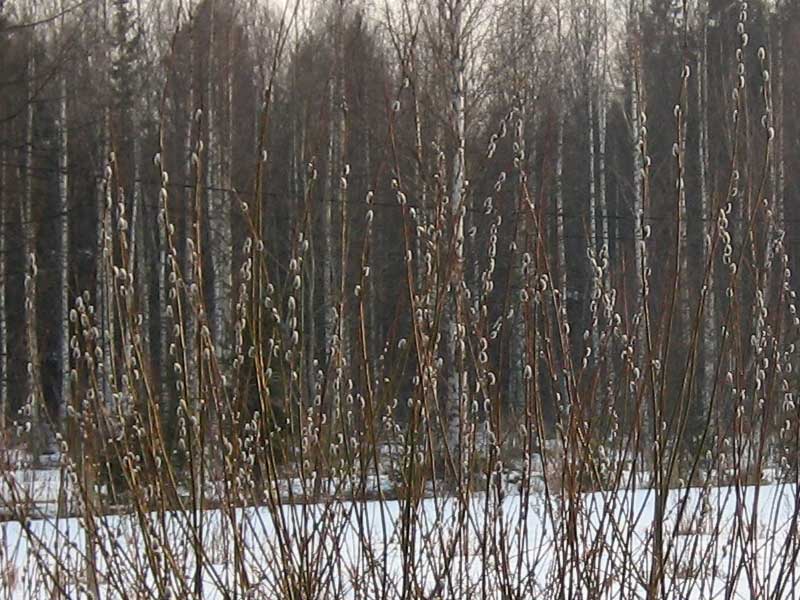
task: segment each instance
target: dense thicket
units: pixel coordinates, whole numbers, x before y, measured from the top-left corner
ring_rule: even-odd
[[[662,356],[669,364],[663,410],[677,411],[687,394],[693,398],[688,432],[698,437],[714,388],[729,268],[709,245],[723,209],[737,253],[748,235],[755,241],[737,262],[749,300],[779,292],[770,268],[778,246],[792,250],[798,185],[798,12],[794,3],[754,1],[743,7],[725,2],[505,0],[499,3],[468,1],[457,30],[449,2],[405,2],[379,9],[351,0],[292,4],[284,10],[252,2],[97,2],[6,3],[0,16],[0,138],[2,411],[7,424],[31,422],[43,442],[62,429],[72,387],[67,374],[85,359],[69,342],[68,312],[78,298],[93,306],[107,377],[105,395],[134,395],[121,380],[130,342],[126,310],[137,314],[144,370],[168,428],[175,428],[178,401],[174,293],[200,302],[186,311],[178,350],[197,360],[206,326],[219,359],[219,381],[252,412],[267,388],[283,407],[309,405],[337,368],[362,385],[376,383],[385,403],[414,393],[422,363],[411,321],[437,304],[441,291],[463,284],[468,293],[458,310],[471,334],[493,336],[486,360],[500,380],[494,393],[503,414],[520,414],[534,392],[552,428],[568,392],[585,394],[587,415],[605,416],[612,405],[630,425],[639,412],[617,382],[627,337],[601,342],[600,331],[619,311],[625,331],[639,335],[634,352]],[[569,328],[560,344],[532,358],[519,300],[533,271],[546,273],[564,298],[558,309]],[[547,379],[533,391],[522,384],[525,365],[580,361],[594,350],[611,356],[592,384]],[[460,352],[447,306],[423,317],[444,337],[435,351],[444,375],[483,351],[471,342]],[[237,358],[244,346],[270,347],[272,337],[297,332],[301,343],[264,376]],[[268,292],[248,325],[239,324],[251,277]],[[298,274],[303,280],[292,322],[283,321],[270,303],[287,303]],[[738,306],[740,344],[755,334],[751,303]],[[135,299],[123,306],[116,297],[123,267],[134,277]],[[700,357],[687,382],[680,363],[695,350]],[[463,203],[463,234],[458,223],[448,211]],[[758,367],[740,353],[746,375]],[[128,237],[124,246],[111,239],[120,230]],[[441,382],[440,401],[454,393]],[[643,274],[649,291],[642,307]],[[7,426],[9,444],[20,438]],[[667,353],[653,351],[672,339]]]
[[[800,13],[796,2],[759,0],[289,0],[283,5],[252,0],[20,0],[0,6],[0,515],[13,521],[0,561],[11,594],[19,574],[30,597],[531,598],[787,597],[799,585],[800,427],[798,408],[797,222]]]

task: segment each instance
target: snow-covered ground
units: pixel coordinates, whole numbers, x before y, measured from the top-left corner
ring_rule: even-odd
[[[30,512],[45,516],[56,516],[61,505],[62,511],[72,512],[74,509],[69,478],[63,476],[63,472],[58,469],[49,468],[5,470],[0,473],[0,516],[10,516],[16,511],[26,513]]]
[[[654,493],[646,491],[583,494],[574,511],[573,528],[567,526],[570,507],[554,496],[548,502],[542,493],[507,497],[501,502],[477,493],[466,503],[454,498],[428,498],[409,508],[400,501],[339,502],[311,505],[284,505],[273,511],[265,507],[222,511],[113,516],[93,520],[52,518],[0,525],[0,598],[89,598],[85,553],[86,528],[94,528],[101,543],[95,548],[100,596],[104,598],[163,598],[167,587],[183,596],[210,598],[467,598],[645,598],[653,545]],[[674,492],[668,500],[664,542],[665,553],[664,596],[671,598],[794,598],[798,575],[795,570],[800,545],[795,518],[799,488],[794,484],[739,488],[713,488],[700,518],[678,522],[677,510],[683,493]],[[688,491],[687,512],[701,506],[699,489]],[[203,566],[198,581],[196,553],[200,546]],[[248,595],[241,594],[246,578]],[[569,539],[578,540],[570,550]]]

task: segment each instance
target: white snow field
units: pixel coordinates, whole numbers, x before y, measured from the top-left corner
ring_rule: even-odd
[[[651,563],[654,493],[641,491],[585,494],[571,507],[552,495],[548,502],[542,493],[508,496],[501,502],[477,493],[467,503],[451,498],[427,498],[412,508],[399,501],[346,502],[333,500],[321,505],[284,505],[274,512],[265,507],[220,511],[109,516],[92,520],[44,518],[21,523],[10,521],[0,526],[0,598],[90,598],[85,555],[86,528],[95,528],[98,593],[103,598],[377,598],[646,598]],[[751,487],[711,488],[702,518],[677,520],[682,497],[692,514],[701,503],[699,489],[669,495],[664,532],[664,578],[658,597],[681,599],[742,598],[796,598],[799,488],[794,483]],[[197,553],[202,557],[201,577],[197,578]],[[202,540],[190,532],[202,531]]]

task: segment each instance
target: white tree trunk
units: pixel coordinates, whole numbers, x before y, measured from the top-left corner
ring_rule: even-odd
[[[33,138],[34,116],[34,95],[36,72],[36,62],[34,56],[33,33],[29,36],[28,55],[28,63],[26,84],[27,92],[25,166],[24,190],[20,214],[22,226],[24,254],[25,278],[24,305],[25,338],[26,342],[28,365],[27,408],[32,427],[37,438],[35,444],[41,443],[44,432],[42,429],[40,371],[39,352],[37,334],[37,297],[36,234],[33,216]]]
[[[338,336],[340,345],[339,354],[339,366],[343,369],[350,361],[350,338],[349,313],[346,301],[347,293],[348,235],[348,175],[346,169],[347,127],[347,108],[344,69],[344,4],[341,0],[337,15],[336,36],[336,101],[337,126],[336,143],[336,164],[339,175],[338,195],[337,199],[340,205],[340,238],[339,242],[340,254],[339,266],[338,317]]]
[[[603,252],[609,260],[609,268],[603,272],[606,278],[605,286],[609,288],[609,281],[611,260],[610,253],[609,221],[607,199],[606,156],[607,122],[607,107],[605,95],[605,90],[602,90],[599,96],[599,127],[598,135],[599,139],[598,148],[598,176],[599,180],[598,195],[598,207],[601,223],[601,248]]]
[[[680,101],[681,111],[676,131],[679,155],[677,159],[679,215],[679,250],[680,254],[679,269],[679,326],[688,351],[688,345],[691,338],[691,324],[690,291],[692,283],[689,271],[688,254],[688,229],[686,195],[687,133],[688,111],[689,79],[687,76],[683,83],[685,87],[685,94]],[[688,60],[685,65],[687,69],[691,69]]]
[[[194,85],[195,48],[192,44],[189,54],[189,67],[190,79],[187,104],[187,118],[182,150],[185,161],[184,166],[186,187],[184,191],[185,196],[183,220],[184,224],[184,248],[181,267],[186,301],[182,308],[183,346],[187,384],[186,397],[190,407],[194,408],[199,395],[198,383],[199,379],[197,356],[197,325],[195,303],[199,298],[192,298],[192,290],[195,289],[197,261],[202,260],[198,245],[199,237],[195,235],[197,202],[196,181],[203,174],[196,171],[205,168],[207,194],[211,197],[208,173],[214,150],[209,132],[209,149],[204,163],[202,154],[198,152],[196,164],[192,159],[193,151],[193,131],[196,125],[196,99]],[[214,342],[219,345],[218,331],[214,329]],[[206,115],[211,118],[211,110],[209,106],[206,110]],[[198,138],[203,138],[199,125],[197,131]],[[211,105],[211,99],[207,98],[207,104]],[[212,322],[212,328],[216,321],[216,317]]]
[[[775,132],[774,138],[770,142],[770,183],[771,191],[770,208],[772,212],[772,218],[768,223],[768,231],[766,237],[766,268],[764,274],[765,281],[763,287],[766,294],[770,293],[770,284],[775,244],[783,232],[782,170],[783,166],[782,151],[783,128],[782,123],[782,34],[780,21],[772,18],[770,28],[770,43],[771,57],[762,64],[762,68],[769,71],[771,78],[768,82],[764,82],[764,86],[768,89],[768,107],[770,124]],[[773,69],[777,69],[777,79],[775,75]],[[773,31],[773,27],[778,31]]]
[[[630,121],[631,125],[630,140],[633,159],[632,166],[634,229],[634,257],[632,294],[634,322],[638,323],[633,332],[635,339],[635,363],[639,369],[645,370],[645,358],[647,349],[646,308],[648,292],[644,275],[647,271],[647,257],[645,235],[646,208],[645,203],[645,157],[646,141],[644,128],[646,120],[643,103],[642,76],[640,49],[638,42],[631,50],[631,110]],[[651,402],[645,401],[635,430],[643,439],[652,441],[652,426],[656,418]],[[633,34],[637,39],[639,35],[639,23],[638,8],[633,8]]]
[[[140,180],[141,176],[140,161],[140,145],[138,135],[134,132],[133,143],[133,196],[131,222],[132,241],[131,246],[132,261],[134,269],[138,300],[138,312],[142,320],[141,325],[137,328],[141,336],[141,343],[146,356],[150,356],[150,304],[149,300],[150,288],[150,266],[148,258],[147,231],[147,215],[146,204]],[[132,131],[137,132],[135,124]]]
[[[602,231],[602,240],[601,249],[608,261],[607,267],[604,271],[604,286],[605,290],[610,290],[610,273],[612,269],[612,262],[610,254],[609,220],[608,216],[607,199],[606,160],[607,118],[608,55],[607,41],[608,37],[608,23],[607,0],[604,0],[603,25],[603,43],[602,74],[600,82],[598,97],[598,118],[599,122],[598,143],[598,171],[599,183],[598,208],[600,215]]]
[[[515,116],[516,122],[512,124],[514,136],[515,162],[517,169],[514,193],[514,205],[517,212],[514,249],[511,253],[512,264],[511,285],[511,307],[513,311],[510,334],[508,385],[508,405],[518,415],[525,415],[527,406],[524,374],[527,363],[536,363],[527,356],[528,333],[535,330],[535,323],[527,323],[525,316],[525,303],[523,298],[530,266],[527,261],[530,257],[528,251],[529,197],[525,192],[528,185],[526,169],[528,165],[535,165],[535,158],[528,162],[526,143],[528,96],[526,88],[531,79],[523,74],[532,66],[527,63],[531,55],[527,53],[520,56],[515,52],[524,38],[524,21],[530,17],[524,1],[512,4],[510,40],[511,69],[513,78],[513,91],[519,102]],[[535,120],[531,138],[535,148]],[[530,190],[530,195],[535,195],[535,190]]]
[[[453,221],[452,239],[454,250],[454,263],[450,266],[449,291],[443,317],[447,348],[446,409],[449,447],[456,465],[460,470],[460,456],[463,414],[461,397],[463,373],[464,327],[459,321],[459,298],[462,292],[464,253],[464,217],[465,151],[466,104],[463,18],[464,6],[462,0],[454,0],[449,3],[450,18],[447,26],[451,47],[450,61],[452,84],[452,115],[454,142],[452,161],[452,178],[449,200]]]
[[[69,310],[69,250],[70,240],[69,236],[68,169],[68,138],[66,73],[62,73],[59,83],[60,89],[59,116],[59,207],[61,215],[59,230],[59,285],[60,301],[58,350],[61,373],[58,418],[60,424],[65,416],[70,391]]]
[[[113,346],[113,320],[110,315],[111,309],[111,300],[108,293],[108,277],[105,254],[107,247],[105,237],[107,231],[106,188],[111,185],[108,169],[110,112],[107,99],[103,107],[99,134],[101,160],[99,166],[102,170],[103,177],[97,184],[95,203],[96,231],[95,280],[95,316],[97,325],[100,331],[100,338],[96,342],[103,352],[103,356],[97,368],[99,375],[99,392],[103,395],[99,402],[103,406],[109,406],[111,402],[111,350]],[[83,482],[89,502],[86,508],[89,513],[96,502],[96,481],[94,459],[92,452],[94,445],[93,440],[84,439],[80,435],[77,442],[81,458],[81,466]],[[101,80],[103,85],[110,86],[109,68],[107,58],[109,49],[108,38],[108,8],[106,0],[95,3],[96,23],[100,24],[100,42],[98,48]],[[99,578],[97,564],[97,540],[95,536],[88,535],[85,563],[85,576],[90,593],[98,598],[99,592]],[[90,533],[94,533],[94,522],[90,515],[87,523],[90,529]]]
[[[96,207],[97,230],[96,235],[96,285],[95,304],[101,331],[103,356],[101,378],[101,383],[104,402],[111,406],[112,395],[111,390],[113,372],[114,326],[113,285],[109,272],[111,262],[113,258],[113,247],[111,241],[111,219],[113,178],[110,173],[112,166],[109,157],[109,142],[108,137],[110,118],[109,108],[105,108],[100,132],[102,155],[109,162],[104,162],[105,169],[104,180],[97,190]]]
[[[306,381],[308,396],[304,399],[310,404],[314,393],[316,370],[317,323],[316,318],[316,276],[317,272],[315,248],[314,211],[310,209],[307,213],[306,233],[309,245],[304,262],[304,267],[306,271],[306,283],[303,285],[306,303],[304,310],[306,322],[304,329],[306,341]],[[302,112],[300,139],[300,191],[304,203],[309,200],[309,182],[304,159],[306,155],[307,134],[305,125],[306,105],[304,101]]]
[[[158,227],[159,259],[158,286],[158,303],[160,330],[159,335],[159,347],[158,356],[159,362],[157,370],[159,374],[159,392],[161,407],[165,419],[171,418],[169,407],[170,394],[168,381],[169,357],[168,350],[169,344],[168,340],[170,325],[167,309],[169,303],[168,294],[168,277],[169,269],[168,238],[167,231],[168,213],[166,204],[160,202],[158,210],[160,215]]]
[[[206,215],[210,233],[211,254],[213,269],[213,310],[212,331],[223,374],[228,374],[232,350],[230,331],[232,324],[232,261],[231,207],[227,191],[214,191],[213,187],[226,187],[223,177],[227,171],[221,166],[228,157],[223,157],[224,150],[219,146],[226,141],[219,133],[217,96],[215,86],[215,80],[219,74],[213,66],[216,38],[215,5],[211,2],[210,31],[208,43],[208,59],[206,79],[206,97],[205,116],[208,135],[208,143],[206,159],[205,182],[208,190],[209,208]],[[227,79],[222,84],[222,99],[226,104],[229,99]],[[224,116],[224,110],[220,109],[219,113]]]
[[[556,305],[558,312],[553,322],[553,339],[557,340],[566,338],[564,344],[559,343],[556,350],[560,355],[558,359],[562,365],[568,364],[569,340],[569,334],[562,336],[569,318],[568,309],[568,286],[565,229],[565,222],[563,190],[564,134],[566,94],[563,69],[559,67],[557,78],[556,139],[555,190],[556,234],[555,244],[558,268],[556,282],[553,284],[558,291],[558,298]],[[561,0],[557,0],[556,4],[557,34],[557,51],[560,56],[563,52]],[[563,372],[558,375],[557,390],[561,395],[563,403],[567,401],[567,377]]]
[[[11,198],[6,194],[7,184],[7,175],[6,171],[7,157],[7,148],[6,144],[0,144],[0,435],[6,431],[8,400],[8,365],[7,354],[8,344],[7,335],[8,329],[6,301],[6,247],[6,222],[7,214],[6,207]],[[7,133],[8,129],[6,125],[4,129]],[[9,139],[7,134],[3,139]]]
[[[378,348],[378,340],[382,338],[379,334],[380,322],[377,308],[378,306],[375,274],[367,280],[367,302],[368,324],[369,330],[367,336],[369,350],[371,373],[374,375],[377,371],[379,349]],[[371,142],[371,130],[367,128],[364,145],[364,160],[366,177],[368,182],[371,182],[372,165]],[[375,250],[380,244],[375,235],[373,227],[371,237],[369,241],[370,245],[370,263],[375,265]]]
[[[560,293],[560,302],[562,306],[566,306],[567,296],[567,269],[564,232],[565,234],[563,194],[563,162],[565,105],[565,95],[563,69],[558,69],[557,82],[557,91],[558,95],[556,121],[556,162],[555,185],[556,235],[556,246],[558,269],[557,287]],[[560,0],[556,4],[557,18],[557,35],[558,55],[562,53],[563,44],[562,35],[562,24]]]
[[[707,98],[707,25],[704,17],[703,30],[703,45],[698,63],[697,99],[698,106],[699,126],[698,144],[700,197],[702,214],[706,224],[706,233],[703,237],[703,249],[704,263],[708,264],[711,254],[711,234],[715,221],[712,199],[708,189],[708,147],[707,143],[708,127]],[[713,262],[711,262],[707,282],[703,324],[703,369],[701,389],[702,393],[702,405],[704,409],[710,404],[713,391],[715,375],[715,362],[717,351],[716,300]]]
[[[113,361],[112,352],[114,348],[113,283],[109,274],[110,265],[113,260],[111,237],[111,189],[114,184],[110,172],[112,168],[109,136],[111,128],[110,102],[107,98],[103,110],[99,134],[103,174],[103,178],[96,191],[95,207],[96,211],[96,243],[95,266],[96,271],[95,290],[95,308],[101,336],[99,343],[103,352],[102,363],[99,367],[100,373],[100,387],[104,402],[107,406],[112,407],[111,381],[113,374]],[[98,19],[101,25],[99,52],[100,72],[103,84],[110,88],[111,80],[109,28],[110,15],[107,0],[102,0],[97,8],[100,12]]]
[[[776,200],[774,209],[777,217],[778,226],[781,232],[785,232],[785,152],[784,108],[785,78],[783,26],[779,20],[777,36],[777,48],[775,60],[777,64],[777,88],[775,92],[775,98],[776,122],[775,127],[776,133],[775,160],[778,164]]]
[[[528,224],[528,213],[527,200],[523,188],[526,184],[523,178],[525,173],[524,168],[526,161],[524,157],[526,150],[525,140],[526,112],[523,103],[517,116],[518,122],[514,129],[520,157],[518,179],[515,196],[515,203],[518,213],[516,238],[515,242],[517,251],[513,256],[512,286],[513,326],[511,330],[508,385],[509,389],[509,405],[521,413],[525,407],[525,389],[523,376],[526,363],[526,346],[527,334],[522,291],[526,284],[526,266],[522,259],[527,254]]]
[[[587,140],[589,152],[589,239],[587,246],[593,259],[599,262],[598,249],[600,247],[597,228],[597,207],[595,153],[594,139],[595,135],[595,121],[593,97],[595,85],[591,80],[587,87],[588,109],[588,125]],[[599,345],[599,330],[597,318],[600,308],[599,298],[602,281],[598,281],[596,273],[591,272],[590,293],[591,301],[597,307],[591,315],[592,320],[589,325],[592,355],[594,356]]]
[[[631,143],[633,159],[633,176],[634,252],[635,265],[633,269],[634,277],[633,293],[635,294],[635,314],[643,312],[644,292],[644,282],[642,274],[644,269],[645,249],[643,221],[645,217],[644,212],[644,156],[642,146],[642,114],[640,108],[640,76],[638,59],[634,58],[632,81],[631,112]],[[640,352],[644,344],[644,317],[640,321],[640,327],[637,333]]]
[[[223,128],[224,139],[221,146],[223,154],[219,159],[220,181],[224,190],[218,195],[220,218],[219,242],[222,250],[217,249],[215,255],[219,256],[219,266],[214,273],[220,276],[221,284],[217,297],[222,299],[219,313],[226,331],[223,338],[225,349],[230,360],[232,350],[233,302],[234,293],[233,282],[233,211],[234,197],[231,191],[233,187],[233,159],[234,149],[233,144],[234,76],[234,56],[230,41],[233,34],[230,27],[234,26],[229,23],[226,33],[227,40],[226,63],[222,97],[224,104],[222,111],[225,121]],[[228,369],[227,364],[223,369]]]
[[[336,318],[334,286],[335,282],[335,271],[334,260],[336,255],[333,228],[333,212],[334,166],[335,156],[334,152],[336,131],[334,124],[335,103],[334,98],[335,92],[334,79],[331,77],[329,84],[328,112],[329,120],[329,130],[326,173],[323,188],[323,220],[322,225],[324,242],[323,263],[322,267],[323,273],[324,344],[325,350],[328,354],[328,360],[332,357],[333,342],[336,330]]]
[[[414,178],[419,204],[417,211],[417,225],[424,228],[428,222],[427,182],[423,170],[423,162],[424,158],[422,134],[422,126],[417,84],[419,80],[415,63],[412,62],[415,81],[413,88],[413,99],[415,146]],[[426,288],[423,282],[426,270],[422,239],[419,231],[414,231],[414,241],[415,239],[417,289],[421,290]]]

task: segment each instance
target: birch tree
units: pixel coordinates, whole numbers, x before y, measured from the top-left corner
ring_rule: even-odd
[[[705,408],[710,405],[714,388],[717,348],[717,324],[714,262],[712,256],[712,234],[715,217],[712,198],[709,192],[708,171],[709,166],[708,137],[708,98],[707,94],[708,78],[708,13],[707,5],[702,9],[701,24],[702,30],[701,47],[697,62],[696,109],[698,117],[698,172],[701,212],[706,225],[703,237],[703,261],[708,270],[704,286],[705,302],[703,326],[703,365],[701,391],[701,407]]]
[[[785,201],[785,180],[786,176],[785,155],[785,146],[786,130],[784,109],[785,105],[785,79],[784,28],[782,12],[784,8],[783,0],[778,0],[776,7],[776,37],[774,57],[775,70],[777,77],[774,94],[776,119],[775,128],[777,135],[775,146],[775,160],[777,164],[777,174],[775,208],[780,231],[784,233],[786,216]]]
[[[690,81],[692,68],[689,56],[689,14],[683,14],[682,43],[685,57],[680,74],[680,85],[679,100],[673,111],[676,136],[673,151],[676,169],[676,180],[678,211],[677,236],[679,258],[677,262],[679,291],[678,302],[679,331],[683,332],[684,339],[691,339],[691,316],[690,293],[692,281],[689,269],[687,202],[687,141]],[[683,9],[687,10],[687,3],[684,1]]]
[[[559,290],[561,306],[566,307],[567,297],[567,267],[565,243],[565,235],[563,183],[564,145],[564,129],[566,94],[564,70],[561,66],[556,66],[556,156],[555,175],[556,253],[558,269],[557,274],[557,289]],[[556,33],[556,56],[563,56],[564,47],[563,34],[563,24],[561,0],[555,0]]]
[[[513,88],[519,103],[517,119],[514,129],[514,143],[517,150],[515,159],[519,161],[518,180],[515,189],[515,204],[518,214],[515,244],[523,256],[527,256],[528,228],[528,208],[525,204],[526,196],[524,192],[525,180],[525,135],[527,99],[520,80],[519,69],[516,58],[519,39],[522,35],[521,26],[526,16],[526,8],[524,0],[517,6],[513,6],[511,37],[511,48],[513,79]],[[526,338],[522,292],[526,283],[527,267],[520,255],[512,254],[513,265],[512,272],[512,288],[514,296],[512,302],[514,313],[510,344],[508,387],[510,405],[515,409],[522,409],[524,402],[524,383],[523,374],[526,363]]]
[[[6,259],[7,237],[6,221],[7,217],[7,205],[10,200],[10,196],[7,192],[10,178],[7,177],[7,146],[3,142],[0,146],[0,432],[5,432],[8,407],[8,327],[6,299],[7,287]],[[9,139],[10,126],[3,123],[2,130],[4,134],[2,139]],[[0,104],[3,109],[7,108]]]
[[[26,106],[24,168],[24,189],[20,204],[20,220],[22,232],[24,253],[24,308],[25,338],[27,354],[27,383],[25,411],[34,432],[34,452],[40,450],[44,440],[43,420],[41,401],[41,376],[37,324],[37,289],[38,273],[36,243],[36,222],[33,209],[34,199],[34,153],[35,95],[37,72],[36,50],[34,32],[27,32]],[[33,18],[34,12],[32,7],[29,3],[26,7],[26,15],[28,19]]]
[[[207,48],[203,106],[207,140],[205,162],[205,183],[208,199],[207,213],[211,248],[213,298],[212,302],[213,310],[212,329],[217,353],[223,373],[227,373],[230,360],[231,345],[230,332],[232,325],[232,250],[231,207],[223,179],[223,162],[230,159],[224,156],[224,137],[223,131],[224,102],[227,97],[227,82],[217,67],[219,36],[224,40],[225,32],[219,32],[220,25],[224,20],[219,16],[216,0],[209,0],[206,8],[208,33],[205,42]],[[222,80],[222,85],[217,85],[218,78]]]
[[[340,252],[339,259],[339,279],[337,307],[337,336],[339,345],[337,369],[340,374],[349,360],[349,341],[350,333],[348,308],[346,304],[347,293],[348,237],[348,212],[347,207],[350,166],[346,163],[347,141],[347,125],[348,105],[345,86],[345,62],[344,49],[346,4],[344,0],[338,0],[335,18],[334,51],[335,107],[335,166],[338,172],[336,200],[340,208],[340,233],[338,243]]]
[[[527,339],[536,326],[525,321],[523,291],[527,285],[533,266],[531,262],[531,241],[533,234],[530,216],[536,192],[534,175],[537,129],[536,115],[538,102],[537,93],[539,87],[540,53],[541,49],[538,40],[543,37],[542,27],[544,6],[535,0],[511,0],[499,15],[497,38],[500,46],[497,50],[499,86],[509,85],[516,104],[513,128],[513,147],[517,181],[514,190],[515,223],[516,229],[510,252],[513,323],[510,332],[508,387],[509,405],[516,410],[524,410],[525,391],[523,375],[527,364],[537,362],[526,355]],[[507,13],[509,20],[503,19]]]
[[[639,8],[635,0],[629,4],[628,24],[630,67],[630,144],[632,156],[632,178],[634,237],[633,293],[635,297],[635,318],[639,324],[636,332],[639,359],[644,356],[644,317],[643,312],[646,295],[644,276],[646,269],[645,236],[645,207],[644,202],[645,188],[645,158],[646,140],[644,134],[646,132],[644,111],[641,69],[641,46],[639,22]]]
[[[608,34],[609,25],[608,0],[603,0],[603,6],[601,63],[597,96],[598,110],[598,206],[601,224],[601,255],[609,262],[604,270],[604,290],[611,290],[610,274],[613,267],[612,258],[610,252],[609,221],[607,195],[606,158],[607,134],[607,114],[609,79],[608,65],[609,61]]]
[[[335,154],[337,129],[335,116],[336,108],[336,79],[332,72],[328,79],[328,95],[327,100],[328,122],[328,135],[326,159],[326,171],[323,184],[323,204],[322,227],[323,241],[322,274],[323,280],[324,344],[329,360],[333,358],[334,340],[336,329],[336,301],[335,297],[336,273],[335,260],[336,256],[334,231],[333,206],[335,184]]]
[[[783,157],[783,129],[782,125],[783,81],[783,34],[780,20],[776,14],[769,14],[769,55],[766,49],[759,53],[759,59],[762,76],[765,104],[762,117],[768,127],[772,127],[773,137],[768,139],[770,154],[769,172],[770,182],[770,214],[766,239],[766,265],[765,274],[767,281],[763,287],[766,293],[770,292],[769,280],[775,247],[784,232],[783,181],[784,162]]]
[[[57,416],[60,424],[65,415],[70,392],[69,311],[69,270],[70,264],[69,249],[70,245],[69,198],[69,163],[68,159],[69,141],[67,114],[68,89],[67,84],[68,72],[62,68],[59,79],[59,112],[58,125],[59,137],[58,184],[60,221],[59,228],[59,273],[58,286],[60,294],[59,301],[59,322],[58,351],[60,372],[60,386],[59,405]],[[62,15],[60,20],[61,36],[64,37],[66,32],[66,14],[64,0],[60,0],[59,7]],[[63,49],[67,45],[62,39],[60,44]]]
[[[459,474],[463,423],[462,394],[466,372],[463,367],[465,327],[460,321],[462,286],[464,279],[464,233],[466,164],[465,160],[466,142],[465,35],[464,23],[467,0],[440,0],[439,10],[444,21],[449,59],[449,82],[451,89],[450,119],[453,142],[450,160],[451,165],[450,186],[448,199],[451,231],[449,237],[449,244],[452,254],[447,283],[447,296],[443,317],[443,329],[445,333],[447,354],[447,375],[445,396],[449,451]]]
[[[591,352],[595,353],[599,343],[598,312],[602,282],[596,273],[599,260],[598,252],[601,247],[600,232],[597,227],[598,212],[595,141],[596,124],[595,109],[599,85],[598,81],[597,66],[599,56],[597,39],[600,35],[597,18],[597,7],[594,0],[585,0],[573,4],[571,14],[571,23],[575,40],[576,60],[578,76],[582,82],[588,127],[586,129],[588,196],[588,236],[586,245],[589,263],[589,339]]]
[[[111,403],[111,379],[113,374],[112,351],[114,347],[114,321],[112,310],[113,283],[109,273],[112,259],[111,228],[111,192],[114,159],[110,143],[111,113],[110,108],[110,98],[105,96],[100,99],[100,114],[97,137],[100,150],[102,176],[95,181],[95,245],[95,305],[101,339],[99,343],[102,353],[100,371],[100,386],[104,402]],[[95,6],[94,18],[99,35],[96,49],[99,55],[97,71],[97,85],[100,90],[110,88],[111,68],[108,58],[111,51],[108,4],[105,0]]]
[[[9,407],[9,371],[8,348],[9,328],[7,294],[9,289],[7,260],[8,256],[8,228],[7,224],[12,195],[10,190],[13,174],[9,169],[10,145],[14,129],[12,120],[5,116],[13,113],[14,109],[10,94],[0,97],[0,154],[0,435],[7,431],[7,422]],[[10,71],[10,55],[14,45],[11,40],[2,35],[7,24],[5,15],[0,12],[0,67],[4,71]]]
[[[649,293],[647,255],[647,240],[650,228],[647,219],[646,199],[647,195],[649,160],[647,156],[647,134],[643,72],[642,67],[641,10],[638,0],[631,0],[627,7],[627,21],[629,84],[630,101],[628,119],[628,141],[631,159],[631,206],[633,218],[633,259],[630,296],[631,334],[633,339],[635,365],[640,365],[636,385],[646,389],[645,378],[653,375],[652,370],[645,368],[645,358],[648,354],[647,304]],[[629,424],[636,439],[636,452],[641,449],[640,443],[653,439],[648,427],[659,421],[656,414],[655,388],[651,385],[650,394],[643,397],[642,402],[636,404],[637,410],[632,413]]]

